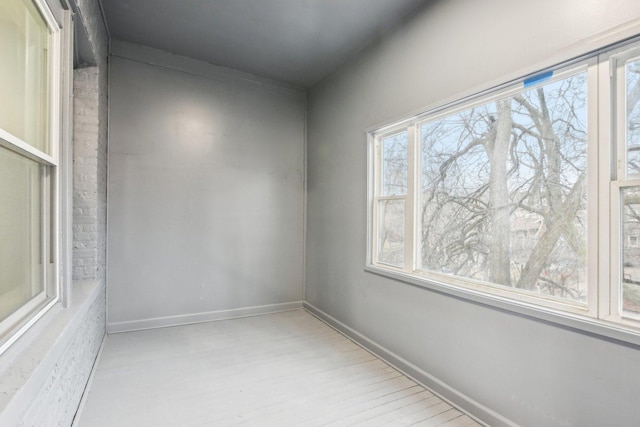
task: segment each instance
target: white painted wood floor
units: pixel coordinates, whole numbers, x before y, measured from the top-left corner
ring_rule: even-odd
[[[302,309],[276,314],[175,327],[109,335],[74,426],[81,427],[135,427],[258,426],[445,426],[450,427],[475,426],[480,425]]]

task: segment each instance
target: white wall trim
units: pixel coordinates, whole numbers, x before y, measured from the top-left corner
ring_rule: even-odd
[[[408,361],[333,317],[308,302],[304,302],[304,308],[310,313],[336,330],[401,372],[422,385],[435,394],[452,405],[460,409],[483,424],[495,427],[510,427],[517,426],[517,424],[466,395]]]
[[[116,333],[159,328],[222,320],[261,315],[294,310],[304,307],[302,301],[291,302],[249,307],[205,312],[192,314],[159,317],[147,319],[108,323],[107,328],[107,333]]]
[[[280,94],[296,96],[306,96],[306,92],[303,88],[252,74],[198,60],[157,49],[118,40],[111,40],[109,55],[144,63],[213,80],[221,81],[226,83]]]

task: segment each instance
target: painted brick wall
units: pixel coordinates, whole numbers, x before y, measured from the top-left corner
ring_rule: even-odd
[[[73,198],[73,280],[90,279],[98,279],[100,271],[99,256],[99,236],[102,231],[98,214],[99,201],[98,194],[99,124],[100,120],[99,109],[99,67],[94,67],[74,70],[74,133]]]
[[[96,61],[96,66],[74,70],[74,163],[73,274],[74,280],[105,279],[106,261],[106,178],[107,170],[108,66],[108,36],[102,20],[98,0],[76,0],[79,15],[77,19],[86,27],[90,42]]]
[[[73,276],[74,280],[83,279],[97,279],[98,259],[97,176],[97,163],[99,124],[98,104],[99,100],[98,79],[98,66],[74,70],[74,99],[73,103],[74,113],[74,136],[73,195]]]
[[[74,335],[61,357],[56,363],[50,377],[34,400],[24,419],[20,422],[19,427],[66,427],[71,426],[86,384],[92,369],[96,355],[100,347],[105,331],[105,294],[103,289],[100,295],[93,303],[74,332]]]

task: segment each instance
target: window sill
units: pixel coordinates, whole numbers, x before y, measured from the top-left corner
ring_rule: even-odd
[[[530,304],[455,286],[423,278],[419,278],[405,273],[392,271],[372,265],[368,265],[363,269],[367,272],[408,284],[417,287],[426,289],[473,303],[508,312],[524,317],[549,323],[553,325],[578,331],[586,334],[640,347],[640,331],[620,325],[610,323],[584,316],[564,312]]]

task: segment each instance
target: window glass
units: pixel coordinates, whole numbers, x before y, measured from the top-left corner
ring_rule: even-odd
[[[2,100],[0,104],[0,127],[14,136],[44,152],[50,153],[48,137],[49,108],[48,67],[49,31],[46,23],[31,0],[1,0],[0,5],[0,93]]]
[[[393,200],[379,200],[378,205],[379,224],[378,227],[378,260],[383,263],[392,265],[402,267],[404,262],[404,232],[405,210],[405,200],[391,199]]]
[[[404,132],[391,136],[382,139],[382,196],[393,195],[407,195],[407,184],[408,162],[407,158],[408,136],[408,132]]]
[[[627,171],[628,175],[637,177],[640,173],[640,76],[640,59],[635,59],[626,63],[626,117],[627,121],[626,126],[627,148]]]
[[[6,318],[37,295],[44,291],[44,282],[42,258],[43,243],[42,218],[42,166],[34,161],[19,155],[0,146],[0,168],[3,178],[0,183],[0,321]]]
[[[640,314],[640,248],[638,244],[638,239],[640,235],[640,187],[629,187],[622,190],[623,218],[623,246],[622,250],[623,254],[622,261],[622,310],[630,313]]]
[[[586,131],[586,71],[509,97],[424,122],[420,126],[421,173],[420,178],[420,260],[422,269],[449,274],[542,295],[582,302],[586,301]]]

